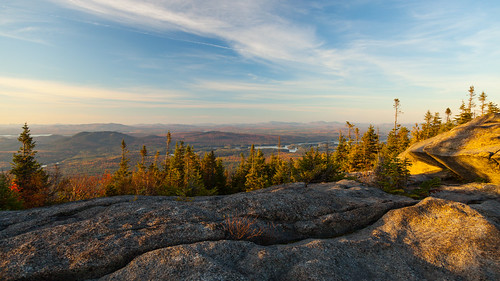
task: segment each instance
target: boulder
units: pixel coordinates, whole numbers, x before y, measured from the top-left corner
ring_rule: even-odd
[[[378,189],[361,186],[354,181],[343,181],[338,183],[320,184],[305,187],[303,183],[283,185],[255,191],[225,196],[200,197],[184,201],[174,197],[121,196],[96,199],[22,211],[5,211],[0,213],[0,280],[82,280],[102,277],[125,266],[136,257],[153,250],[208,241],[238,239],[251,241],[250,245],[269,245],[292,242],[310,238],[328,238],[341,236],[369,226],[390,210],[416,204],[417,201],[404,197],[387,194]],[[226,240],[224,245],[234,245]]]
[[[412,163],[410,170],[411,174],[430,173],[434,173],[442,171],[451,171],[456,175],[466,180],[475,181],[473,180],[483,179],[493,183],[500,183],[500,113],[492,113],[492,114],[481,116],[465,124],[456,127],[448,132],[443,133],[436,136],[413,145],[404,152],[400,157],[409,159]]]
[[[251,242],[237,241],[211,241],[163,248],[140,255],[123,268],[98,280],[500,280],[500,231],[481,215],[466,205],[441,199],[427,198],[415,206],[389,211],[379,222],[357,233],[332,239],[310,239],[290,244],[263,246]]]

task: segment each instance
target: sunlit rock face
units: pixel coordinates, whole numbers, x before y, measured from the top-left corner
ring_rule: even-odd
[[[409,168],[412,174],[431,173],[446,170],[450,171],[464,179],[472,181],[482,179],[494,183],[500,183],[500,114],[489,114],[475,119],[468,123],[458,126],[450,131],[446,132],[424,141],[415,144],[406,150],[400,157],[405,157],[411,160],[413,165]]]
[[[124,280],[131,277],[135,280],[160,280],[166,278],[170,280],[340,280],[494,280],[499,277],[499,255],[500,235],[498,230],[479,214],[466,205],[438,199],[429,198],[414,206],[390,211],[375,224],[359,232],[340,238],[315,240],[311,239],[295,243],[269,246],[260,246],[250,242],[234,241],[215,241],[169,247],[147,253],[136,258],[125,267],[101,279],[104,280]]]

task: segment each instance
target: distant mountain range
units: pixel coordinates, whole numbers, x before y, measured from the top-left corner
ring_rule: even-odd
[[[195,150],[199,152],[214,150],[221,155],[238,157],[241,152],[245,152],[251,144],[260,145],[277,145],[279,136],[283,145],[337,140],[339,130],[347,134],[345,123],[333,122],[293,123],[277,122],[254,124],[236,124],[220,125],[206,124],[202,125],[160,124],[125,125],[112,123],[106,124],[56,125],[30,125],[31,133],[36,142],[36,148],[40,162],[44,164],[62,163],[68,166],[70,162],[75,170],[83,163],[97,167],[114,167],[119,158],[121,150],[120,146],[122,139],[126,142],[131,157],[133,161],[138,159],[138,152],[144,144],[147,148],[150,155],[154,155],[158,150],[162,156],[166,154],[166,134],[169,130],[172,134],[171,152],[173,152],[176,141],[183,141],[187,144],[194,146]],[[10,169],[11,155],[19,149],[19,143],[16,138],[22,130],[20,125],[0,125],[0,171]],[[392,128],[393,124],[383,124],[377,126],[382,139]],[[369,124],[358,124],[361,134],[366,130]]]
[[[157,150],[164,156],[166,152],[166,136],[137,134],[131,135],[113,131],[98,131],[96,132],[81,132],[71,136],[57,135],[34,136],[38,153],[39,161],[44,164],[84,161],[115,158],[121,154],[121,141],[125,140],[132,158],[137,157],[137,153],[144,144],[152,156]],[[278,141],[278,135],[250,134],[213,131],[202,132],[190,132],[172,133],[171,153],[174,151],[176,141],[181,141],[193,146],[198,151],[209,151],[224,147],[229,148],[248,147],[252,144],[261,145],[276,145]],[[0,137],[0,170],[9,170],[12,154],[18,150],[20,145],[16,137],[12,135],[7,137]],[[309,141],[322,141],[325,137],[317,136],[301,135],[293,136],[282,136],[282,144]]]
[[[237,133],[251,134],[278,135],[293,135],[299,133],[303,134],[328,135],[336,135],[339,129],[347,130],[346,124],[341,122],[328,122],[320,121],[318,122],[303,123],[289,122],[273,122],[250,124],[199,124],[195,125],[175,124],[149,124],[127,125],[112,123],[85,124],[69,125],[62,124],[46,125],[29,124],[32,134],[45,134],[74,135],[80,132],[88,132],[111,131],[129,134],[156,135],[165,135],[169,130],[173,133],[190,132],[200,132],[213,131]],[[5,135],[18,135],[21,131],[22,123],[15,125],[0,125],[0,136]],[[393,124],[374,124],[380,131],[382,135],[386,134],[393,128]],[[369,124],[364,123],[362,124],[354,124],[362,131],[366,130]],[[414,124],[405,124],[409,129]]]

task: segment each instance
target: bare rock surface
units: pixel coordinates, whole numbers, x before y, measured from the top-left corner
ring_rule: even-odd
[[[470,184],[458,185],[444,185],[439,187],[436,192],[431,194],[432,197],[444,199],[468,204],[473,208],[485,216],[500,230],[500,185],[487,183],[468,183]]]
[[[450,171],[464,179],[473,181],[481,178],[493,183],[500,183],[500,113],[495,113],[479,117],[465,124],[456,127],[450,131],[438,135],[434,137],[415,144],[406,150],[401,156],[410,159],[412,162],[410,169],[411,174],[428,173],[438,173],[441,171]]]
[[[181,202],[173,197],[149,197],[121,196],[76,202],[22,211],[5,211],[0,213],[0,280],[82,280],[96,278],[112,273],[125,266],[134,258],[157,249],[172,249],[176,246],[194,247],[198,241],[208,245],[219,245],[219,241],[236,238],[228,230],[239,226],[238,222],[247,222],[252,229],[260,231],[258,237],[246,237],[251,243],[224,241],[221,245],[250,245],[266,249],[266,245],[298,241],[310,238],[331,238],[351,233],[373,224],[390,210],[412,205],[418,202],[405,197],[390,195],[374,188],[360,186],[356,182],[344,180],[338,183],[320,184],[305,187],[302,183],[277,186],[252,192],[225,196],[201,197]],[[239,253],[238,246],[231,251]]]
[[[336,183],[328,183],[305,186],[300,183],[277,186],[257,191],[226,196],[203,197],[180,201],[173,197],[149,197],[121,196],[83,201],[30,210],[0,212],[0,280],[475,280],[500,280],[500,203],[498,195],[498,186],[485,184],[443,187],[441,197],[465,203],[430,197],[419,202],[409,198],[387,194],[378,189],[362,186],[355,181],[344,180]],[[260,230],[256,237],[244,236],[238,242],[229,230],[245,221],[251,230]]]
[[[139,256],[122,269],[100,279],[101,280],[500,280],[500,231],[481,215],[465,204],[432,198],[428,198],[416,205],[391,211],[375,224],[359,232],[343,237],[328,239],[310,239],[295,243],[284,245],[261,246],[251,242],[235,241],[225,241],[203,242],[187,245],[181,245],[155,250]]]
[[[437,192],[433,193],[432,196],[438,198],[469,204],[480,203],[484,201],[491,200],[500,200],[500,185],[496,184],[484,183],[468,183],[470,184],[456,185],[444,185],[440,186]]]

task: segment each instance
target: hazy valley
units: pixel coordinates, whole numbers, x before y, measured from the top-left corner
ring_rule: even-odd
[[[148,161],[153,161],[156,151],[163,157],[166,152],[166,134],[169,130],[172,134],[172,144],[181,141],[192,146],[198,154],[214,151],[217,156],[223,159],[227,166],[231,168],[239,162],[241,153],[247,153],[251,145],[263,146],[262,151],[267,155],[277,153],[277,149],[265,148],[267,146],[277,147],[279,138],[283,149],[279,152],[289,158],[298,157],[311,146],[315,146],[328,141],[331,147],[335,145],[340,130],[347,136],[347,129],[345,123],[334,122],[296,123],[271,122],[256,124],[201,125],[159,124],[130,126],[119,124],[44,125],[33,125],[31,131],[36,142],[37,158],[44,165],[52,166],[57,162],[64,174],[96,174],[115,171],[120,160],[120,142],[125,139],[132,163],[136,163],[139,159],[139,151],[144,144],[149,152]],[[18,137],[21,125],[0,125],[0,170],[9,170],[12,156],[19,148]],[[381,124],[377,126],[383,141],[393,125],[389,124]],[[363,133],[369,125],[360,123],[359,128]],[[290,148],[291,153],[285,147]]]

